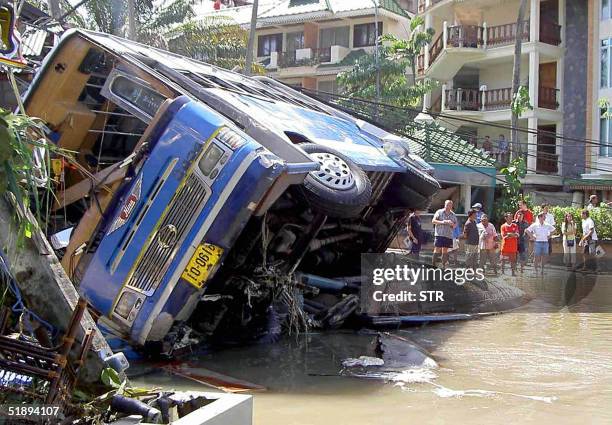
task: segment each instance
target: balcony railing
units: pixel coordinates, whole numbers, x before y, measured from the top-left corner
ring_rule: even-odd
[[[517,31],[517,23],[511,23],[487,27],[486,32],[487,46],[490,47],[511,44],[515,42]],[[529,41],[529,21],[524,21],[522,27],[522,41]]]
[[[424,63],[424,70],[438,58],[443,50],[449,48],[464,48],[485,49],[513,44],[515,41],[518,29],[516,22],[488,27],[486,24],[482,26],[474,25],[463,25],[447,26],[445,21],[445,30],[435,40],[429,47],[429,58],[428,63]],[[561,26],[553,22],[543,21],[540,26],[540,42],[558,46],[561,42]],[[521,39],[524,43],[530,40],[530,26],[529,21],[524,21],[522,26]]]
[[[444,110],[469,111],[491,111],[509,109],[512,101],[512,92],[511,88],[503,88],[484,90],[480,90],[472,88],[455,88],[451,89],[446,89],[444,93]],[[539,87],[538,107],[555,110],[559,108],[557,97],[559,90],[555,88],[543,87]]]
[[[477,111],[481,109],[481,99],[479,89],[451,89],[445,91],[445,101],[446,109],[455,110],[462,110]]]
[[[417,60],[417,73],[418,75],[422,75],[424,74],[425,66],[425,55],[422,53],[418,55]]]
[[[555,153],[544,152],[542,151],[538,151],[536,157],[536,172],[539,173],[554,174],[558,174],[559,171],[558,166],[558,159],[559,155]],[[552,145],[553,150],[555,145]]]
[[[509,109],[512,101],[512,88],[500,88],[498,89],[494,89],[483,91],[484,101],[484,105],[482,106],[482,110],[487,111],[501,110],[505,109]]]
[[[538,94],[538,106],[541,108],[551,109],[555,110],[559,107],[558,98],[558,94],[559,90],[555,88],[540,86]]]
[[[310,53],[309,56],[303,56],[298,59],[298,51],[294,51],[278,52],[278,68],[287,68],[303,66],[309,66],[331,62],[331,47],[320,48],[310,49]],[[301,54],[304,54],[302,50]]]
[[[452,26],[448,27],[448,31],[447,46],[456,47],[470,47],[475,48],[483,46],[483,37],[484,27],[473,25],[459,25],[457,26]]]
[[[281,68],[286,68],[298,66],[297,63],[296,55],[296,51],[289,51],[285,52],[279,52],[278,55],[278,67]]]
[[[324,47],[322,48],[312,49],[312,56],[315,62],[318,63],[324,63],[331,62],[331,47]]]
[[[441,34],[432,44],[429,49],[429,57],[430,63],[433,63],[438,56],[442,51],[444,46],[443,39],[443,34]]]
[[[553,45],[557,46],[561,44],[561,26],[556,23],[547,21],[541,23],[540,28],[540,41],[544,43]]]

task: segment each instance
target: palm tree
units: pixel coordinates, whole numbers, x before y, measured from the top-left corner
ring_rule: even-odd
[[[434,32],[432,28],[424,29],[424,20],[420,17],[414,17],[410,27],[411,32],[408,39],[400,39],[390,33],[379,38],[386,44],[380,49],[378,64],[373,54],[364,54],[356,60],[353,68],[338,75],[337,80],[344,94],[352,97],[370,99],[399,106],[414,106],[419,103],[423,95],[431,91],[438,84],[430,80],[416,81],[417,60],[421,50],[429,44],[433,38]],[[376,79],[380,72],[381,86],[380,98],[377,100]],[[412,70],[412,79],[407,78],[407,68]]]

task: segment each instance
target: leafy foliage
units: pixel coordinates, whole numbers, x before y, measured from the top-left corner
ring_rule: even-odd
[[[41,222],[43,210],[38,193],[41,181],[48,185],[48,181],[39,174],[46,174],[46,163],[37,163],[33,154],[33,149],[42,148],[48,153],[46,149],[47,145],[42,138],[42,131],[38,122],[26,116],[15,114],[0,108],[0,195],[10,194],[22,211],[32,208],[38,221]],[[25,217],[17,215],[19,226],[19,237],[30,237],[34,223],[30,223]]]
[[[168,47],[171,51],[228,69],[236,67],[244,68],[245,62],[248,33],[229,17],[219,16],[217,17],[210,17],[204,20],[186,22],[168,31],[165,35],[168,40]],[[263,66],[254,64],[252,73],[264,74]]]
[[[520,86],[512,101],[511,106],[512,111],[516,116],[520,118],[523,113],[527,110],[533,110],[533,106],[530,104],[530,100],[528,88],[525,86]]]
[[[378,64],[374,53],[362,55],[357,60],[352,69],[339,74],[337,78],[338,83],[342,90],[344,95],[351,97],[374,100],[397,106],[413,106],[418,104],[423,95],[429,92],[438,85],[432,80],[416,81],[416,66],[418,56],[422,48],[426,47],[433,37],[434,29],[422,30],[423,22],[422,17],[415,17],[411,22],[411,36],[407,39],[401,39],[389,34],[381,37],[379,40],[386,43],[379,48]],[[380,96],[377,100],[377,75],[380,71]],[[412,69],[412,78],[408,77],[406,69]]]
[[[524,158],[518,157],[510,162],[509,167],[502,168],[499,172],[505,176],[505,182],[501,187],[501,196],[495,202],[493,214],[493,218],[495,222],[499,222],[503,221],[503,215],[507,212],[513,212],[517,209],[518,201],[523,200],[529,203],[529,196],[524,196],[521,192],[522,184],[520,180],[526,175],[527,168]]]
[[[598,237],[601,240],[612,240],[612,208],[602,206],[602,207],[591,209],[589,212],[589,216],[593,219]],[[566,207],[557,206],[549,208],[549,212],[554,215],[556,226],[556,233],[561,235],[561,223],[562,225],[566,213],[570,213],[576,223],[577,233],[580,237],[582,235],[581,220],[581,215],[582,207]],[[535,207],[535,215],[540,211],[540,207]]]

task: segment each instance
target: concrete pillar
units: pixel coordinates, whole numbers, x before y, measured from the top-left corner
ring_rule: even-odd
[[[429,111],[431,108],[431,92],[428,92],[424,95],[423,100],[423,111]]]
[[[472,203],[471,198],[471,192],[472,186],[469,184],[464,184],[460,186],[461,193],[460,195],[465,213],[467,213],[471,208]]]
[[[424,59],[424,67],[426,70],[429,66],[430,62],[429,46],[425,46]],[[425,29],[430,28],[432,25],[432,18],[431,14],[426,12],[425,19]],[[429,7],[429,3],[430,2],[426,1],[426,7]]]
[[[584,206],[584,196],[583,192],[579,191],[575,191],[573,192],[572,201],[572,207],[578,207],[580,208]]]
[[[539,41],[540,23],[540,0],[530,0],[530,16],[529,20],[530,32],[530,41],[534,42]]]
[[[527,154],[528,152],[527,163],[528,173],[535,173],[537,166],[537,134],[529,133],[528,136]],[[528,118],[528,127],[530,131],[537,131],[538,125],[538,120],[536,117]]]
[[[539,80],[539,52],[537,50],[529,52],[529,72],[528,76],[529,84],[529,97],[531,105],[535,108],[538,106]]]
[[[557,98],[558,105],[558,110],[563,111],[563,99],[564,91],[562,90],[564,81],[564,58],[562,57],[557,60],[556,73],[556,87],[558,90],[556,94]]]
[[[485,21],[482,26],[483,27],[482,32],[483,30],[482,40],[483,38],[483,49],[486,49],[487,47],[488,36],[487,29],[487,24]]]
[[[444,21],[443,24],[443,49],[446,49],[447,47],[448,35],[448,25],[447,21]]]
[[[561,42],[560,46],[564,47],[565,43],[565,36],[566,14],[566,0],[557,0],[558,2],[558,24],[561,25]]]
[[[447,110],[446,109],[446,96],[447,86],[448,85],[444,84],[442,86],[441,106],[441,111]]]

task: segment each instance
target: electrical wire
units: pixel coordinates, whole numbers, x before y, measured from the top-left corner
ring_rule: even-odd
[[[508,125],[479,120],[465,118],[432,111],[427,111],[428,114],[434,117],[440,117],[452,120],[512,130],[516,130],[525,133],[539,135],[548,135],[557,139],[574,141],[584,144],[589,144],[597,146],[609,146],[609,144],[603,143],[599,140],[593,139],[570,137],[554,132],[543,130],[532,129],[523,127],[513,127]],[[368,104],[380,106],[390,109],[400,110],[404,113],[409,112],[418,114],[424,111],[411,107],[402,107],[384,103],[379,103],[361,98],[353,98],[348,96],[335,94],[306,88],[301,88],[302,92],[317,94],[349,101],[356,101]]]
[[[309,89],[301,89],[304,91],[320,94],[322,93],[326,96],[335,97],[351,101],[363,102],[368,104],[372,104],[372,102],[361,98],[348,98],[337,95],[335,95],[325,92],[321,92]],[[527,152],[521,154],[528,157],[540,158],[543,156],[554,160],[557,155],[556,153],[540,152],[537,155]],[[432,126],[427,126],[428,131],[436,132],[448,136],[451,134],[458,135],[458,133]],[[400,113],[402,118],[405,118],[405,114],[393,109],[403,109],[401,108],[386,104],[381,104],[385,107],[390,107],[391,111],[386,111],[396,115],[397,117]],[[585,169],[586,169],[608,173],[612,172],[612,170],[584,165]],[[454,153],[458,153],[475,158],[483,158],[479,155],[471,152],[464,152],[455,150]],[[578,166],[578,164],[561,160],[557,157],[557,163],[574,167]],[[338,105],[333,102],[332,106],[349,109],[351,113],[360,113],[344,105]],[[507,141],[509,144],[530,145],[538,145],[533,143],[521,143]],[[398,129],[392,129],[391,132],[399,133],[402,131]],[[412,126],[423,126],[423,124],[413,123]],[[463,133],[467,136],[474,137],[471,133]],[[529,169],[529,171],[537,172],[538,171]],[[378,127],[382,124],[378,121]],[[568,147],[565,143],[562,147]],[[549,146],[557,146],[552,144]],[[542,146],[541,144],[537,146]]]

